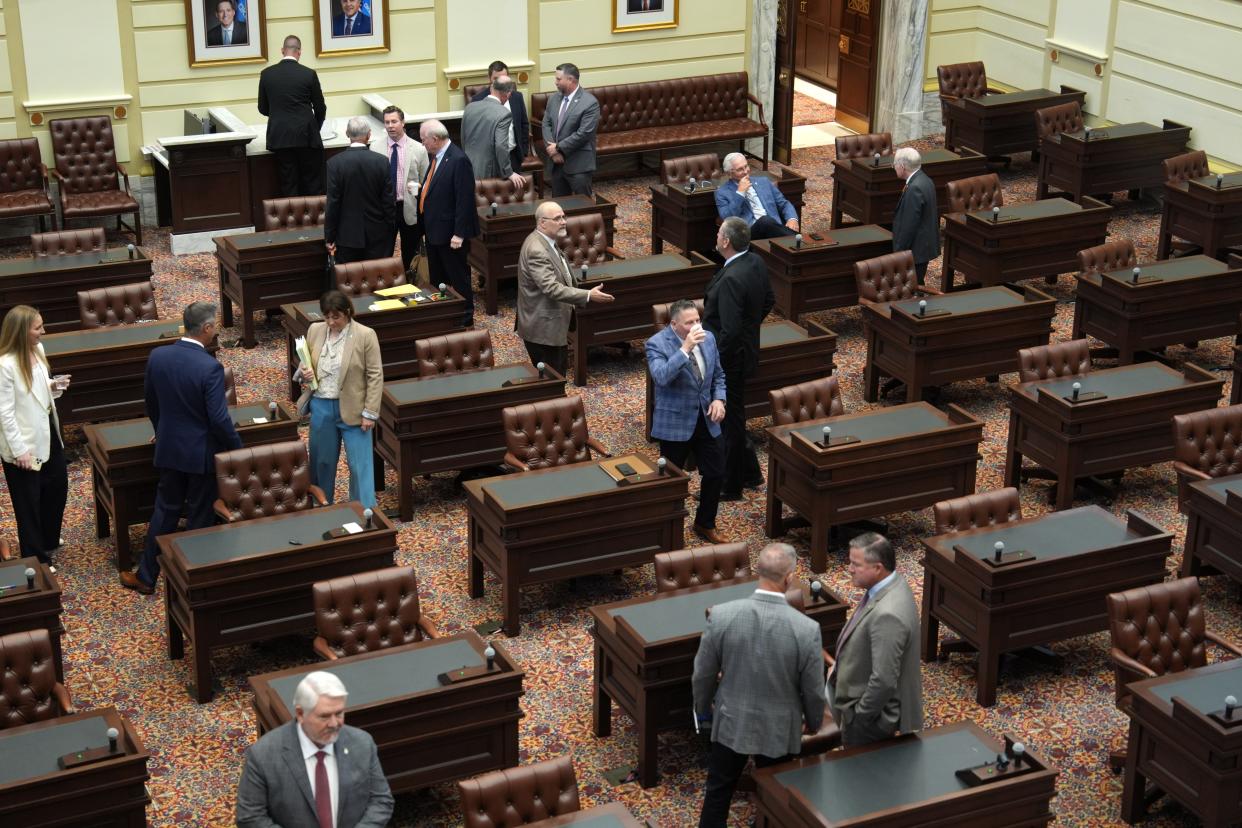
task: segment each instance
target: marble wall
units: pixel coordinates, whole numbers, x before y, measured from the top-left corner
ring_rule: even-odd
[[[924,106],[923,77],[927,46],[928,0],[884,0],[882,11],[879,54],[881,61],[876,74],[875,111],[872,118],[872,132],[890,132],[896,145],[924,136]]]
[[[753,0],[751,46],[748,64],[751,92],[762,102],[765,116],[770,121],[774,108],[775,50],[778,0]],[[762,139],[753,139],[748,142],[747,151],[757,155],[761,154],[763,146]]]

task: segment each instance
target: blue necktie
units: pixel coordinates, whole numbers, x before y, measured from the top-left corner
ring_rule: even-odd
[[[352,34],[352,30],[354,22],[353,18],[348,18],[346,22],[345,36],[349,36]]]
[[[389,173],[392,184],[394,194],[397,200],[401,200],[398,188],[398,169],[399,165],[398,154],[398,144],[393,142],[389,162]]]

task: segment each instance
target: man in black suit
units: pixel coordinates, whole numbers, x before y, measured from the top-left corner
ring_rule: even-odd
[[[749,250],[750,231],[742,218],[730,217],[723,221],[718,232],[716,248],[725,263],[708,284],[705,293],[705,310],[703,324],[716,338],[726,382],[726,412],[724,422],[726,453],[725,476],[720,499],[724,501],[742,500],[742,488],[756,488],[762,485],[763,478],[754,449],[747,438],[744,399],[745,380],[754,374],[758,366],[760,326],[775,303],[766,267],[758,255]]]
[[[217,0],[214,5],[214,14],[219,24],[207,30],[207,46],[216,46],[248,45],[248,37],[247,24],[243,21],[236,20],[236,0]]]
[[[323,147],[320,131],[326,115],[326,106],[317,73],[299,63],[301,50],[299,37],[289,35],[283,42],[280,62],[261,71],[258,94],[258,110],[268,118],[266,144],[276,159],[282,196],[315,195],[323,193]]]
[[[342,263],[391,257],[393,250],[393,230],[395,219],[395,198],[388,164],[383,157],[369,149],[370,127],[363,117],[353,117],[347,124],[346,135],[350,142],[349,147],[329,160],[327,167],[327,190],[324,239],[329,253]]]
[[[515,89],[504,104],[512,117],[510,136],[510,157],[512,170],[517,173],[521,172],[522,163],[528,153],[530,128],[526,105],[522,93]],[[471,102],[481,101],[489,96],[491,83],[498,77],[503,76],[509,79],[509,69],[503,61],[494,61],[489,66],[489,83],[472,97]]]
[[[906,182],[893,218],[893,251],[912,250],[919,284],[923,284],[929,261],[940,255],[939,218],[934,184],[928,176],[921,172],[921,157],[917,150],[907,147],[896,150],[894,157],[894,172]]]
[[[175,531],[185,505],[188,530],[202,528],[214,524],[212,505],[218,495],[214,459],[216,453],[242,447],[225,400],[223,366],[205,349],[217,335],[216,305],[206,302],[192,302],[183,311],[184,336],[177,342],[154,349],[148,359],[145,375],[145,406],[155,432],[155,465],[160,476],[146,543],[137,574],[127,571],[120,573],[120,585],[147,595],[152,594],[160,571],[158,537]]]
[[[447,130],[439,120],[431,119],[421,123],[420,138],[430,158],[429,169],[419,194],[419,222],[423,227],[432,285],[448,283],[466,299],[464,324],[468,328],[473,325],[474,303],[468,255],[469,239],[478,235],[479,227],[475,203],[473,169],[463,150],[450,141]]]

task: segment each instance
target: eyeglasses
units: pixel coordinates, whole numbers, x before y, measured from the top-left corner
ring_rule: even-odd
[[[550,217],[543,217],[543,220],[558,222],[567,222],[567,218],[563,213],[562,215]]]

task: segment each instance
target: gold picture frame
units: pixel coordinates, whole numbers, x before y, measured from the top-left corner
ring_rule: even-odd
[[[390,52],[390,33],[388,0],[315,0],[314,16],[316,57],[349,56]],[[347,16],[352,18],[353,23],[347,22]]]
[[[645,31],[674,28],[679,25],[679,0],[612,0],[612,33]]]
[[[267,59],[266,32],[264,9],[266,0],[184,0],[185,10],[188,64],[192,68],[210,67],[251,63],[265,63]],[[225,44],[222,32],[227,22],[231,43]]]

